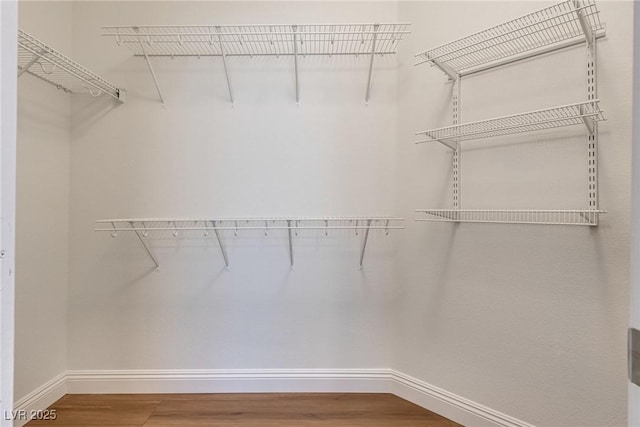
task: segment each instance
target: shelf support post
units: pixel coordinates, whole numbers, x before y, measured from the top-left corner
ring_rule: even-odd
[[[371,49],[371,53],[368,71],[367,86],[366,88],[365,103],[369,104],[368,103],[370,96],[371,81],[372,75],[372,71],[375,54],[376,45],[377,39],[378,34],[379,24],[374,24],[374,32],[372,40]]]
[[[291,220],[287,220],[288,238],[289,249],[290,261],[290,267],[292,271],[294,267],[294,257],[292,241],[292,231]]]
[[[27,72],[32,65],[41,57],[41,55],[35,54],[34,54],[32,59],[27,62],[23,67],[19,69],[17,76],[19,78],[23,73]],[[41,54],[45,52],[44,51],[40,50]]]
[[[219,246],[225,263],[225,271],[229,271],[230,268],[227,254],[221,239],[220,236],[219,231],[216,225],[216,221],[211,221],[212,227],[213,229]]]
[[[590,118],[583,117],[583,120],[591,121],[591,126],[587,125],[587,142],[588,154],[587,158],[588,164],[588,210],[599,210],[598,181],[598,122]],[[587,101],[593,101],[597,100],[597,74],[596,37],[594,33],[591,33],[591,43],[587,43],[587,62],[586,66],[587,76]],[[594,214],[594,225],[598,225],[599,218],[599,214]]]
[[[295,82],[295,90],[296,102],[299,106],[300,101],[299,94],[299,87],[298,64],[298,49],[297,42],[298,38],[297,29],[297,25],[292,25],[293,34],[294,60]]]
[[[163,96],[156,76],[148,55],[144,46],[138,26],[133,28],[138,35],[138,41],[140,45],[142,52],[147,63],[148,67],[153,79],[155,86],[159,96],[162,103],[163,108],[166,108],[165,100]]]
[[[367,221],[367,227],[366,227],[362,245],[359,266],[361,270],[363,267],[363,262],[367,245],[370,228],[372,221],[373,220],[369,219]]]
[[[224,44],[222,40],[222,36],[220,27],[216,28],[218,35],[218,40],[219,46],[221,53],[228,88],[229,94],[232,106],[235,106],[231,82],[230,77],[228,70],[226,52],[224,48]]]
[[[585,14],[582,6],[582,2],[579,0],[574,0],[574,4],[579,23],[583,32],[588,46],[591,47],[595,40],[592,29]]]
[[[140,231],[135,228],[133,221],[129,222],[131,228],[133,229],[140,242],[148,255],[152,260],[155,265],[157,271],[158,269],[159,271],[159,263],[153,254],[148,245],[141,235]]]
[[[453,178],[453,207],[456,211],[460,209],[460,169],[461,145],[457,139],[454,140],[455,146],[452,162]],[[454,80],[452,105],[453,111],[453,125],[459,125],[461,118],[460,104],[461,86],[461,76],[457,74]]]

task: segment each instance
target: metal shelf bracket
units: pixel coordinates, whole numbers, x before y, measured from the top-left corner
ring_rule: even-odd
[[[161,101],[163,108],[167,108],[166,107],[165,99],[161,91],[157,78],[150,60],[142,40],[142,36],[140,32],[138,27],[133,27],[134,31],[138,34],[138,42],[143,55],[148,66],[148,68],[152,76],[153,81]],[[151,43],[150,39],[148,37],[148,42]]]
[[[151,250],[147,243],[144,239],[142,235],[140,230],[136,229],[136,228],[133,221],[128,222],[130,223],[131,228],[135,233],[146,252],[148,256],[149,256],[155,265],[156,270],[159,270],[160,266],[159,263],[154,255]]]

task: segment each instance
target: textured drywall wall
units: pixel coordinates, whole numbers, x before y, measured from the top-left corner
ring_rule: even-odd
[[[626,424],[625,340],[628,310],[632,32],[632,4],[628,2],[600,2],[601,15],[608,28],[606,38],[598,42],[598,95],[608,120],[600,125],[600,205],[608,211],[597,228],[582,227],[490,224],[408,223],[399,255],[398,348],[395,368],[474,401],[536,425],[547,426],[597,426]],[[414,22],[413,35],[399,55],[398,194],[400,214],[409,217],[416,208],[451,208],[451,150],[436,143],[413,146],[415,131],[451,124],[451,86],[442,72],[427,65],[412,68],[413,54],[524,14],[552,3],[514,2],[400,2],[400,19]],[[494,209],[579,209],[587,207],[587,163],[584,128],[578,127],[465,143],[461,160],[461,202],[463,208]],[[585,48],[579,47],[472,76],[462,80],[461,115],[464,122],[586,100]]]
[[[16,401],[66,370],[67,347],[68,230],[69,210],[69,161],[71,126],[71,96],[53,86],[24,73],[18,81],[17,186],[16,251],[15,392]],[[70,2],[19,2],[19,28],[66,54],[71,55],[71,29],[72,7]]]
[[[301,105],[295,103],[293,57],[228,59],[237,107],[230,106],[221,58],[153,59],[153,64],[168,105],[162,109],[145,62],[111,39],[100,36],[100,25],[135,24],[370,22],[396,20],[396,3],[236,2],[77,2],[73,11],[74,55],[97,61],[95,69],[128,90],[126,103],[118,106],[108,99],[74,101],[71,159],[71,254],[69,326],[69,369],[275,368],[385,367],[390,366],[395,237],[371,233],[363,272],[358,269],[362,233],[331,231],[305,232],[294,238],[296,269],[290,272],[286,234],[282,231],[263,236],[263,232],[222,232],[232,267],[227,273],[213,233],[206,239],[199,233],[175,240],[170,234],[150,242],[162,267],[158,273],[133,234],[121,233],[117,239],[93,231],[96,219],[138,217],[392,215],[395,184],[396,63],[393,57],[376,60],[370,104],[364,104],[368,57],[299,58]]]

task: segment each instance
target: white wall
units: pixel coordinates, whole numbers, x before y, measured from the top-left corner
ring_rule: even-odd
[[[76,2],[61,29],[44,24],[30,31],[65,45],[72,35],[73,58],[129,89],[127,104],[118,105],[109,99],[73,98],[71,120],[65,106],[43,122],[61,130],[47,134],[57,148],[39,147],[42,164],[64,163],[64,123],[70,124],[68,368],[75,369],[320,368],[390,367],[535,425],[625,425],[626,393],[624,348],[628,298],[631,52],[631,3],[599,2],[603,18],[609,25],[607,38],[599,42],[599,95],[608,120],[600,125],[600,205],[608,211],[598,228],[477,224],[413,223],[413,209],[450,206],[450,152],[438,144],[413,146],[413,132],[450,123],[450,87],[438,70],[412,66],[414,53],[541,7],[543,3],[513,2],[232,3]],[[100,25],[132,24],[255,23],[382,21],[413,21],[413,33],[402,45],[397,59],[385,58],[375,66],[371,103],[364,107],[367,58],[303,58],[300,65],[301,106],[295,105],[292,58],[230,59],[237,108],[231,109],[220,59],[158,59],[153,62],[169,106],[162,110],[144,61],[99,35]],[[466,144],[462,162],[462,205],[471,208],[580,208],[586,205],[586,151],[581,127],[521,137]],[[178,240],[164,235],[151,240],[162,267],[157,274],[133,235],[121,235],[116,239],[92,231],[96,219],[117,217],[311,215],[361,215],[396,214],[409,218],[407,231],[387,238],[377,234],[371,240],[364,271],[357,270],[359,240],[348,233],[308,233],[296,239],[296,270],[289,272],[285,234],[224,233],[233,270],[226,272],[215,240],[194,235]],[[573,49],[464,80],[461,117],[466,121],[584,100],[584,50]],[[64,308],[62,272],[36,293],[25,286],[23,297],[55,312],[43,316],[53,330]],[[49,199],[46,213],[64,218],[62,177],[49,168],[54,190],[28,190],[18,202],[26,207],[30,192],[42,199],[53,191],[60,206]],[[57,241],[63,229],[39,224],[22,232],[23,245]],[[31,270],[33,284],[66,263],[62,250],[54,256],[43,254]],[[24,394],[56,374],[63,363],[55,356],[55,367],[38,370],[15,387]],[[38,338],[19,330],[23,355],[51,330],[46,325]],[[65,329],[56,327],[60,340],[48,345],[57,356]],[[66,102],[52,93],[43,99],[30,92],[38,102]],[[42,132],[43,119],[21,133]],[[23,371],[40,367],[35,361],[24,360]],[[35,325],[44,319],[28,319],[24,313],[17,319]],[[28,214],[36,217],[42,208],[28,206]],[[48,306],[40,298],[61,298]],[[24,168],[22,185],[32,176]]]
[[[16,271],[15,395],[17,400],[66,370],[67,347],[68,230],[69,210],[69,161],[71,126],[71,96],[29,75],[24,74],[18,82],[18,107]],[[44,41],[63,53],[71,55],[71,29],[72,7],[70,2],[19,2],[19,28]]]
[[[631,265],[629,302],[630,310],[629,326],[636,329],[640,328],[640,262],[638,262],[640,253],[640,196],[639,192],[640,186],[640,118],[637,112],[640,111],[640,43],[635,43],[633,49],[634,72],[633,93],[633,108],[636,113],[633,118],[632,167],[631,202]],[[640,386],[628,382],[628,420],[630,426],[640,425]],[[634,38],[637,39],[640,32],[640,6],[634,2]]]
[[[17,83],[15,77],[17,44],[16,39],[17,17],[17,3],[13,1],[0,2],[0,44],[3,54],[0,58],[0,90],[2,97],[0,104],[0,175],[1,179],[0,194],[0,248],[4,253],[0,260],[0,408],[3,414],[13,409],[14,397],[14,343],[15,333],[14,329],[15,309],[15,248],[16,168],[16,114]],[[12,421],[3,416],[0,425],[8,427],[12,425]]]
[[[396,3],[140,2],[76,2],[73,11],[74,56],[93,60],[97,71],[128,89],[127,104],[117,105],[108,100],[74,100],[71,158],[71,265],[69,299],[69,369],[319,368],[386,367],[391,365],[392,301],[394,293],[394,236],[371,235],[364,271],[357,270],[361,238],[348,233],[304,233],[295,240],[296,270],[289,271],[285,233],[224,233],[232,268],[227,272],[213,236],[175,240],[169,236],[151,241],[161,265],[158,273],[133,235],[122,235],[115,239],[92,231],[96,219],[126,217],[274,216],[285,215],[381,215],[394,213],[396,112],[396,65],[393,58],[381,58],[374,71],[372,94],[368,107],[364,103],[368,58],[301,58],[300,63],[301,106],[295,106],[293,58],[231,58],[229,66],[238,107],[231,109],[220,58],[152,60],[169,107],[162,109],[145,62],[99,34],[100,25],[139,24],[358,22],[395,21]]]
[[[398,350],[395,368],[459,395],[528,422],[543,426],[626,425],[625,335],[628,310],[630,133],[631,129],[632,3],[599,2],[603,20],[608,24],[607,38],[598,43],[599,98],[608,120],[600,125],[600,206],[608,211],[598,228],[581,227],[487,224],[409,223],[399,253]],[[517,2],[401,2],[399,19],[415,23],[410,41],[401,47],[399,72],[398,179],[400,215],[410,217],[414,208],[451,207],[451,151],[439,144],[413,145],[415,131],[451,124],[450,86],[443,73],[427,66],[412,67],[413,54],[543,7],[545,3]],[[577,127],[544,133],[465,143],[461,161],[462,208],[516,208],[578,209],[587,207],[586,154],[584,129]],[[462,80],[462,121],[470,121],[586,100],[585,50],[579,47]]]

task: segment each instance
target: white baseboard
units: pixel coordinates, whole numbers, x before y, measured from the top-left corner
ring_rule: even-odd
[[[16,413],[21,413],[29,415],[33,411],[44,410],[62,397],[67,393],[66,385],[67,373],[63,372],[27,395],[15,402],[14,406]],[[14,422],[14,427],[20,427],[27,423],[28,419],[16,419]]]
[[[392,393],[402,398],[459,423],[466,426],[489,427],[501,426],[506,427],[533,427],[532,425],[447,391],[397,371],[393,371]]]
[[[466,426],[489,427],[533,427],[532,425],[394,370],[382,369],[245,369],[231,370],[227,369],[205,370],[83,370],[69,371],[53,379],[18,402],[15,409],[44,409],[64,394],[143,393],[247,393],[274,392],[334,392],[391,393]]]
[[[390,392],[389,383],[390,370],[386,369],[252,369],[233,370],[222,369],[218,370],[148,370],[114,371],[67,371],[67,385],[69,394],[88,393],[247,393],[270,392],[359,392],[382,393]]]

